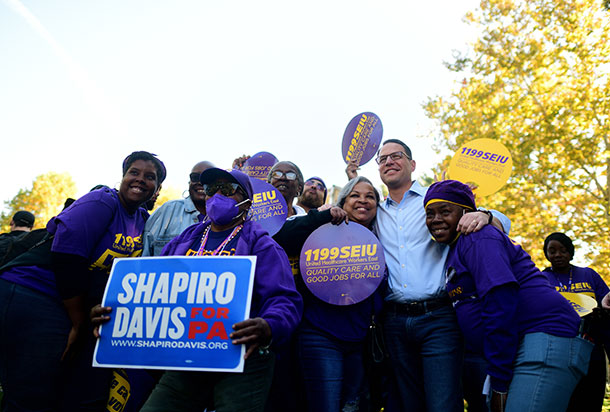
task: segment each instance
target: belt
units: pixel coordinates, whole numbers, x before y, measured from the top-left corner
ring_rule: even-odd
[[[387,306],[386,310],[388,313],[392,313],[410,316],[420,316],[424,314],[440,308],[450,306],[451,302],[447,296],[442,298],[434,298],[426,300],[403,303],[393,302],[387,302]]]

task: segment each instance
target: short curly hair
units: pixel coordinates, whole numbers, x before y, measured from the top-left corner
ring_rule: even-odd
[[[162,161],[157,158],[156,155],[146,151],[134,151],[123,160],[122,171],[124,177],[130,166],[137,160],[151,161],[155,166],[157,173],[157,187],[165,180],[166,176],[166,169]]]

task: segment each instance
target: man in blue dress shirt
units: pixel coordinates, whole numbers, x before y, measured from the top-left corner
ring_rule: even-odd
[[[377,209],[376,230],[384,249],[386,262],[389,272],[389,291],[384,312],[384,329],[387,349],[392,360],[393,380],[386,411],[422,411],[463,412],[463,399],[460,381],[463,347],[461,334],[454,310],[445,291],[444,267],[449,248],[433,241],[426,227],[423,200],[427,189],[411,178],[416,166],[409,147],[400,140],[391,139],[384,142],[378,153],[377,160],[381,180],[388,186],[389,196]],[[475,212],[464,215],[457,230],[466,233],[478,230],[491,221],[488,212]]]

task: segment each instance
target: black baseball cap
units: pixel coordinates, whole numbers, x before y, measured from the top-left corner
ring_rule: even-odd
[[[18,226],[33,227],[35,220],[35,216],[31,213],[27,211],[19,211],[14,214],[14,215],[12,219],[16,226]]]

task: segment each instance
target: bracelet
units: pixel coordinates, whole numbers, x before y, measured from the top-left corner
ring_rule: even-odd
[[[260,355],[265,355],[269,354],[269,350],[271,345],[273,341],[273,339],[272,338],[268,344],[263,346],[259,346],[259,348],[258,350]]]
[[[488,226],[490,224],[492,224],[494,216],[493,215],[491,211],[482,208],[478,208],[480,209],[470,211],[471,213],[478,212],[482,212],[488,215],[489,217],[487,222]]]
[[[487,211],[483,211],[487,214],[488,214],[489,218],[487,224],[492,224],[493,220],[493,218],[494,218],[492,213],[488,210],[485,210]]]

